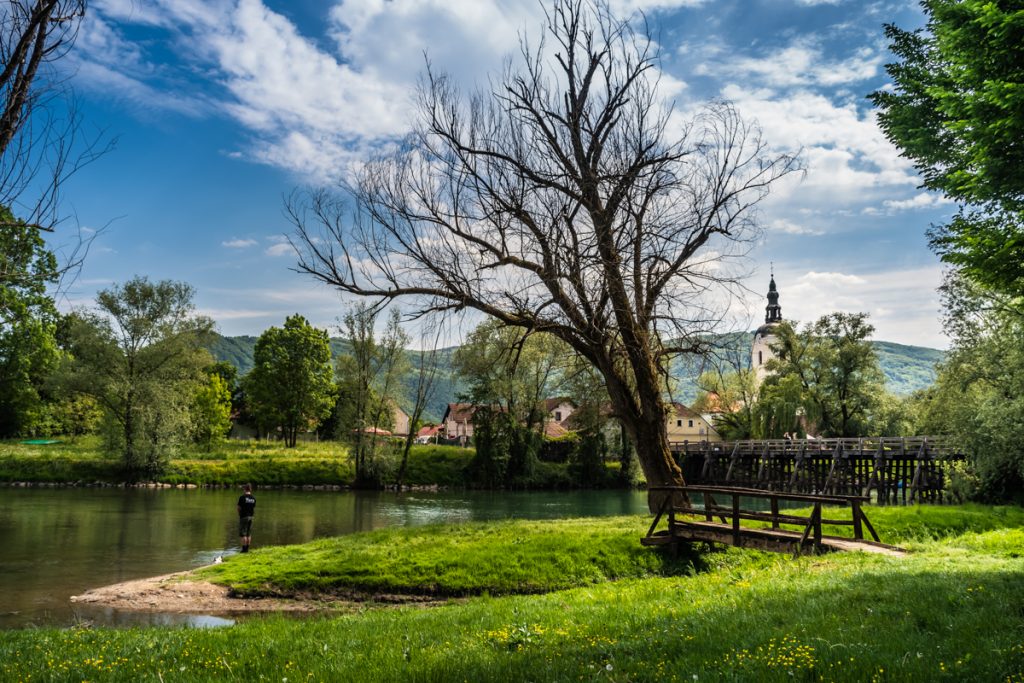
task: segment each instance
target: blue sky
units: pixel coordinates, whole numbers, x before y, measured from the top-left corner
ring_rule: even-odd
[[[537,0],[93,0],[77,46],[66,63],[85,124],[118,139],[116,149],[75,176],[65,189],[64,210],[88,230],[103,229],[63,306],[88,305],[97,291],[138,274],[192,283],[198,309],[216,320],[223,334],[258,334],[296,311],[331,331],[345,307],[339,296],[291,270],[296,260],[282,237],[291,230],[282,212],[283,197],[299,186],[332,184],[361,159],[402,134],[410,123],[412,89],[427,50],[434,65],[468,85],[480,84],[516,46],[518,32],[536,33],[542,16]],[[731,99],[744,117],[759,122],[770,145],[782,151],[802,150],[807,174],[787,181],[760,207],[765,234],[754,251],[748,307],[735,310],[755,327],[763,312],[769,265],[773,261],[785,318],[806,321],[835,310],[869,312],[878,339],[944,348],[939,312],[940,263],[926,247],[925,228],[951,215],[955,207],[921,190],[913,169],[881,135],[865,95],[886,84],[883,23],[914,29],[924,21],[915,2],[844,0],[612,0],[619,12],[645,11],[661,48],[664,91],[682,112],[709,98]]]

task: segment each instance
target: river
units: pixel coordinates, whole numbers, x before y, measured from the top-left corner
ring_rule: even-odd
[[[84,622],[106,625],[190,623],[197,626],[229,623],[214,617],[127,613],[72,605],[69,597],[99,586],[193,568],[238,550],[235,504],[239,491],[190,489],[46,488],[0,488],[0,629],[47,625],[66,626]],[[342,535],[386,527],[512,518],[543,519],[645,513],[646,493],[633,491],[588,491],[511,493],[477,492],[398,493],[259,490],[252,547],[301,543],[318,537]]]

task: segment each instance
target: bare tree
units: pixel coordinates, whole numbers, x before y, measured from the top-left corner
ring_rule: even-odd
[[[0,5],[0,160],[0,206],[6,206],[22,220],[0,224],[0,229],[8,232],[27,228],[51,232],[60,221],[58,214],[60,185],[82,167],[110,149],[114,141],[103,141],[102,134],[82,140],[79,118],[72,95],[54,64],[66,56],[73,46],[87,5],[86,0],[7,0]],[[61,247],[59,277],[76,270],[88,250],[89,240],[80,231]]]
[[[340,197],[323,191],[294,196],[288,205],[300,251],[299,269],[345,292],[381,299],[412,298],[421,312],[474,308],[508,325],[557,335],[597,368],[605,380],[613,408],[634,443],[649,484],[683,481],[667,442],[665,391],[668,363],[675,354],[703,351],[723,305],[714,293],[736,282],[725,261],[744,254],[757,230],[753,209],[775,180],[799,168],[794,157],[771,155],[757,128],[744,122],[727,102],[710,103],[684,124],[658,95],[658,53],[646,34],[613,17],[602,0],[556,0],[546,16],[545,37],[535,48],[524,37],[517,62],[510,61],[490,91],[463,98],[450,79],[427,68],[418,96],[419,126],[399,151],[368,163]]]
[[[412,408],[409,418],[409,428],[402,447],[402,453],[395,481],[396,489],[401,490],[404,483],[410,453],[417,436],[417,427],[429,402],[433,400],[439,363],[439,344],[442,328],[442,324],[436,324],[432,329],[428,326],[421,331],[421,345],[412,400]],[[431,331],[433,332],[433,341],[427,344]]]

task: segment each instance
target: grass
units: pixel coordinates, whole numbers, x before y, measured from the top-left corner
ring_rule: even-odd
[[[609,518],[565,520],[557,522],[512,521],[388,529],[316,541],[302,545],[264,548],[247,556],[234,556],[222,564],[200,570],[202,578],[231,587],[237,593],[247,595],[331,594],[336,591],[444,596],[489,595],[541,593],[621,579],[691,572],[695,558],[684,556],[674,562],[664,554],[650,552],[640,545],[637,517]]]
[[[635,543],[648,520],[638,517],[607,521],[590,548],[580,521],[560,521],[521,527],[524,536],[580,536],[584,539],[551,554],[528,554],[541,575],[552,575],[560,554],[583,565],[599,546],[633,564],[637,577],[597,583],[583,570],[571,574],[574,588],[535,595],[482,596],[434,608],[371,609],[336,617],[294,621],[276,617],[247,620],[229,628],[208,630],[178,628],[34,630],[0,632],[0,680],[97,681],[317,680],[502,681],[1024,681],[1024,538],[1022,509],[970,507],[870,509],[883,540],[908,544],[915,552],[903,558],[847,553],[797,559],[742,550],[702,553],[704,569],[675,576],[652,576],[645,567],[654,551],[617,551],[616,537]],[[268,549],[228,563],[224,570],[263,572],[272,555]],[[433,549],[409,544],[400,548],[411,564],[435,555]],[[333,547],[353,552],[352,567],[369,560],[355,545]],[[420,581],[435,577],[434,567],[419,564]],[[484,565],[478,572],[500,583],[499,571]],[[483,535],[460,549],[465,554],[488,539]],[[343,556],[328,571],[339,571],[349,563]],[[414,540],[425,530],[404,531]],[[517,525],[499,524],[507,532]]]
[[[248,482],[262,486],[351,485],[354,479],[354,468],[345,445],[335,441],[301,442],[294,448],[287,448],[280,441],[226,440],[208,452],[195,446],[184,450],[171,459],[157,480],[167,484],[236,486]],[[104,454],[100,437],[86,436],[75,440],[46,445],[23,444],[18,440],[0,441],[0,482],[90,483],[97,482],[116,484],[124,481],[119,459]],[[415,444],[411,450],[404,484],[417,486],[466,487],[465,471],[474,454],[474,449],[451,446]],[[575,487],[566,464],[539,462],[530,489],[565,489]],[[617,463],[609,463],[610,476]]]
[[[228,440],[208,451],[197,448],[186,449],[171,460],[159,480],[168,484],[237,485],[248,482],[260,485],[349,485],[354,478],[354,470],[345,445],[333,441],[301,442],[294,448],[288,448],[278,441]],[[104,454],[100,437],[89,436],[55,444],[43,445],[22,444],[18,441],[0,441],[0,482],[24,481],[61,483],[90,482],[120,483],[123,479],[118,458]],[[462,468],[472,456],[472,450],[445,446],[429,446],[415,445],[410,455],[408,483],[426,485],[462,485]]]

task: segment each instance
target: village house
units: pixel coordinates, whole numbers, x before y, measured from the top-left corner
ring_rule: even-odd
[[[710,420],[679,403],[673,403],[667,424],[669,442],[721,441],[721,437],[712,425]],[[466,445],[473,439],[473,417],[478,407],[469,403],[450,403],[442,420],[442,430],[443,438]],[[544,424],[544,434],[549,438],[559,438],[575,430],[571,418],[576,409],[575,403],[565,397],[545,399],[544,406],[547,417]]]
[[[694,442],[702,441],[717,442],[723,440],[709,419],[680,403],[672,403],[667,425],[668,441],[673,442],[681,442],[685,441]]]
[[[470,403],[449,403],[441,421],[443,437],[450,441],[458,441],[462,445],[468,444],[473,436],[473,417],[478,407]]]

